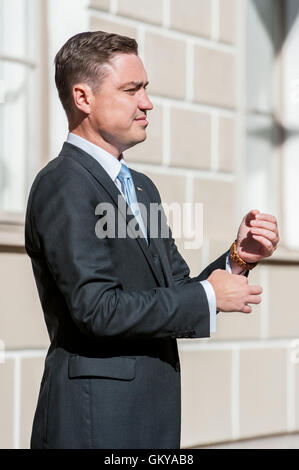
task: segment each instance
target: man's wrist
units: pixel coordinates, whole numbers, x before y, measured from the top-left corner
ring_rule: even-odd
[[[258,264],[256,263],[248,263],[243,260],[239,255],[237,251],[237,244],[236,239],[231,246],[230,249],[230,263],[234,263],[234,265],[240,268],[241,268],[241,272],[244,271],[251,270]]]
[[[230,257],[230,253],[228,252],[226,259],[226,271],[230,273],[230,274],[234,274],[238,275],[245,274],[247,271],[242,268],[235,263],[233,261]]]
[[[238,265],[230,258],[229,257],[229,261],[231,268],[231,269],[232,274],[236,274],[238,275],[243,274],[247,271],[245,269]]]

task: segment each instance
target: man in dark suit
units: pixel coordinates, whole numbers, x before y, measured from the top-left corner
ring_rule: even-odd
[[[176,338],[200,338],[209,336],[218,311],[236,311],[251,313],[250,304],[259,304],[262,290],[259,286],[249,286],[246,274],[259,260],[272,254],[278,242],[277,222],[274,217],[254,211],[244,217],[232,248],[209,266],[198,277],[190,278],[188,266],[179,253],[170,230],[168,238],[160,236],[169,230],[163,212],[158,222],[158,235],[153,237],[150,204],[158,208],[161,202],[158,190],[146,175],[128,169],[123,157],[123,152],[146,138],[147,112],[153,108],[146,92],[147,76],[133,39],[113,34],[95,32],[76,35],[61,48],[55,59],[57,88],[68,118],[70,132],[59,156],[50,161],[38,174],[31,188],[27,207],[25,232],[27,253],[30,257],[51,343],[46,359],[31,439],[31,448],[180,448],[180,369]],[[104,225],[98,230],[103,217],[110,226],[106,233]],[[125,237],[118,234],[126,228]],[[139,205],[146,209],[146,213],[139,210]]]

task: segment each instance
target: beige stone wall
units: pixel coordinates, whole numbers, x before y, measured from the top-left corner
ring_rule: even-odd
[[[204,202],[204,244],[200,250],[186,250],[183,239],[176,240],[194,275],[228,248],[235,235],[239,223],[237,202],[240,160],[237,144],[240,134],[238,119],[241,105],[237,93],[240,82],[238,66],[241,50],[236,29],[240,16],[237,0],[91,0],[89,9],[91,30],[100,29],[136,37],[149,77],[149,93],[155,108],[149,115],[148,140],[125,153],[125,157],[133,168],[144,172],[156,182],[165,203]],[[254,309],[252,315],[218,314],[217,333],[209,340],[180,340],[179,345],[182,367],[182,446],[187,447],[268,434],[289,432],[299,429],[299,366],[291,361],[292,341],[299,336],[298,310],[295,296],[299,269],[299,262],[290,264],[282,260],[269,264],[262,264],[250,274],[250,283],[261,283],[264,289],[263,303]],[[5,363],[0,363],[0,448],[27,448],[48,341],[46,330],[29,259],[24,253],[3,249],[0,253],[1,294],[0,299],[0,339],[6,343]]]
[[[23,253],[0,252],[0,273],[1,285],[0,308],[0,339],[5,345],[4,363],[0,363],[0,448],[28,448],[33,417],[37,401],[38,392],[42,374],[44,359],[49,342],[32,270],[29,257]]]

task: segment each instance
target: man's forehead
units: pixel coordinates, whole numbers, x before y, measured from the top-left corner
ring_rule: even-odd
[[[148,82],[147,75],[140,57],[133,54],[117,54],[109,63],[113,77],[115,82],[119,87],[130,86],[145,86]]]

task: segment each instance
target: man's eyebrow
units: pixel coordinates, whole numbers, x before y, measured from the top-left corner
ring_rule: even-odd
[[[138,82],[132,81],[121,85],[120,87],[121,89],[129,87],[137,88],[141,88],[142,86],[146,87],[149,83],[148,81],[144,83],[142,82]]]

